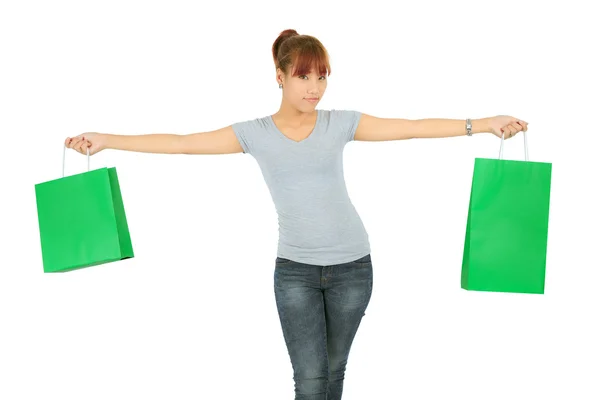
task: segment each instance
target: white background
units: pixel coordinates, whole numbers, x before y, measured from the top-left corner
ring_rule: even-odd
[[[530,160],[553,163],[545,295],[470,292],[460,289],[461,263],[474,157],[497,157],[501,141],[490,133],[452,138],[383,142],[350,142],[344,152],[345,176],[350,196],[368,231],[372,248],[374,292],[352,348],[346,372],[344,399],[572,399],[600,399],[599,241],[598,93],[597,22],[587,1],[537,5],[537,1],[363,2],[156,2],[105,1],[3,2],[0,11],[1,206],[0,211],[0,399],[293,399],[293,374],[275,306],[273,275],[277,244],[277,215],[258,165],[251,155],[161,155],[106,150],[90,158],[92,168],[117,166],[136,258],[63,274],[43,274],[34,185],[61,177],[63,139],[89,131],[124,134],[204,132],[277,112],[281,99],[270,48],[281,31],[289,28],[318,37],[330,52],[332,69],[328,89],[318,108],[352,109],[386,118],[480,118],[503,114],[529,121]],[[523,159],[523,142],[521,134],[505,143],[505,159]],[[86,171],[86,158],[73,151],[67,152],[67,175]]]

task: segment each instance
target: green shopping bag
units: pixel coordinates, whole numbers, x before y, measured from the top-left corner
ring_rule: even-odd
[[[525,161],[507,160],[502,159],[504,137],[502,137],[499,159],[476,158],[475,160],[462,264],[461,285],[462,289],[480,291],[543,294],[545,286],[546,258],[552,163],[534,162],[528,161],[528,154],[526,132],[523,132],[525,148]]]
[[[87,154],[88,172],[65,177],[64,173],[65,147],[63,147],[63,177],[35,185],[40,238],[44,272],[64,272],[134,257],[133,250],[120,189],[116,168],[102,168],[90,171],[89,166],[89,149]]]

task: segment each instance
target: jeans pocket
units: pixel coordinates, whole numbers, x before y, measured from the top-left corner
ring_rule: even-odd
[[[276,259],[276,265],[287,264],[291,262],[291,260],[277,256]]]

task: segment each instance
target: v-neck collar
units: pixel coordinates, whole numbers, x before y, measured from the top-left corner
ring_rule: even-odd
[[[321,115],[321,111],[320,109],[316,109],[317,113],[316,121],[312,131],[311,132],[307,137],[299,141],[294,140],[288,137],[279,130],[276,125],[271,115],[269,115],[268,119],[274,129],[278,134],[280,136],[286,140],[292,143],[296,144],[300,144],[305,142],[315,135],[315,134],[318,129]]]

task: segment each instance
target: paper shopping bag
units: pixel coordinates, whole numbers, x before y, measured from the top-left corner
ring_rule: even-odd
[[[44,272],[64,272],[134,257],[133,249],[129,231],[116,168],[101,168],[89,172],[89,151],[88,154],[88,172],[64,177],[64,153],[63,157],[63,177],[35,185],[38,219]]]
[[[547,239],[548,231],[552,163],[528,161],[526,132],[523,132],[525,147],[526,161],[502,160],[503,136],[499,159],[477,158],[475,160],[464,247],[461,280],[461,287],[465,290],[544,294],[545,285]]]

